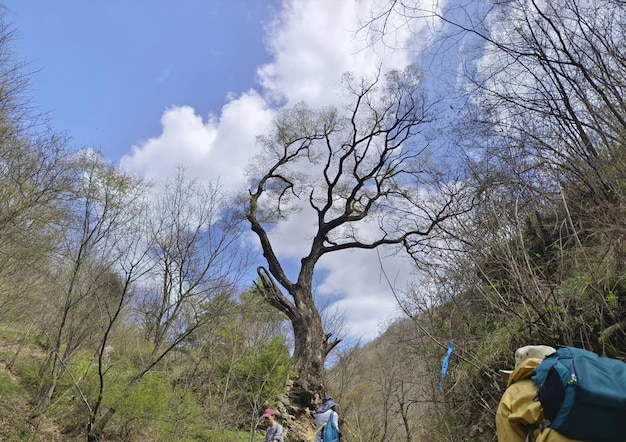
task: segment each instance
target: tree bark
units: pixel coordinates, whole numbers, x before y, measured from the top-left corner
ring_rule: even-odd
[[[298,378],[294,384],[289,397],[292,404],[296,408],[313,408],[322,391],[322,377],[326,355],[341,341],[337,340],[329,341],[331,335],[324,332],[321,316],[310,295],[312,289],[311,281],[303,281],[290,287],[289,294],[293,297],[296,307],[283,295],[265,268],[259,267],[257,271],[263,286],[262,292],[269,303],[285,313],[291,321],[294,334],[294,350],[292,358]]]
[[[112,418],[116,411],[114,408],[109,408],[103,417],[94,425],[91,422],[88,426],[87,437],[87,442],[100,442],[104,429],[107,424]]]

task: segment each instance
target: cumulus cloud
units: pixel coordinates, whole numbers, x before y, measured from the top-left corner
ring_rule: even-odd
[[[165,110],[161,119],[162,131],[156,137],[136,143],[120,163],[122,168],[155,179],[171,176],[181,164],[189,174],[204,179],[219,179],[228,189],[241,188],[245,183],[244,171],[250,158],[259,152],[254,137],[266,133],[279,106],[289,106],[303,100],[312,106],[336,104],[338,83],[345,72],[352,72],[357,76],[371,74],[378,70],[401,69],[410,63],[410,51],[391,50],[380,40],[372,39],[370,34],[356,32],[370,16],[372,8],[380,7],[380,0],[333,1],[305,0],[284,0],[280,14],[267,30],[266,42],[273,61],[257,69],[258,87],[240,94],[233,92],[217,115],[200,116],[189,106],[173,107]],[[374,338],[382,323],[398,315],[396,303],[386,281],[382,280],[377,252],[355,251],[326,256],[319,264],[320,274],[324,275],[318,286],[317,295],[331,300],[331,305],[345,312],[347,333],[353,337]],[[294,215],[289,223],[279,223],[272,236],[279,257],[296,261],[306,254],[314,220],[304,212]],[[398,286],[408,279],[408,266],[398,257],[385,259],[389,271]],[[397,44],[408,48],[417,30],[398,25],[394,37]]]
[[[290,105],[304,100],[311,105],[326,105],[335,103],[338,82],[344,73],[352,72],[357,75],[374,73],[380,66],[386,70],[397,68],[401,69],[410,63],[409,52],[392,50],[381,41],[369,42],[365,32],[357,32],[365,23],[378,2],[371,0],[333,2],[331,7],[328,1],[287,1],[280,15],[269,29],[268,47],[273,56],[273,61],[259,68],[258,75],[262,86],[270,98],[286,100]],[[410,44],[412,29],[406,26],[398,29],[395,38],[405,46]]]
[[[317,289],[317,295],[328,297],[332,300],[330,307],[342,312],[349,327],[349,334],[353,337],[361,337],[365,342],[375,338],[388,323],[402,315],[392,291],[397,291],[403,288],[411,278],[410,267],[405,257],[396,254],[390,255],[379,254],[373,250],[351,250],[325,256],[320,262],[318,268],[327,275]]]
[[[161,179],[175,174],[180,166],[184,167],[188,175],[202,179],[218,180],[229,189],[240,188],[245,181],[244,169],[255,147],[255,141],[257,134],[267,131],[275,112],[268,108],[264,99],[255,90],[251,90],[225,104],[219,116],[210,115],[205,119],[188,106],[172,107],[166,110],[161,118],[162,131],[159,136],[140,142],[132,147],[131,152],[120,159],[120,166],[123,170],[140,174],[150,179]]]
[[[120,167],[124,170],[134,172],[141,172],[148,178],[159,178],[173,174],[176,164],[184,164],[189,157],[193,162],[206,158],[215,138],[216,132],[215,126],[209,122],[206,124],[202,121],[202,117],[196,115],[193,108],[185,106],[167,109],[161,118],[162,133],[157,137],[148,139],[133,146],[130,154],[124,156],[120,161]]]

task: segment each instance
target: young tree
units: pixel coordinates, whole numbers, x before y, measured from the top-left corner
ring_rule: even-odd
[[[231,305],[214,327],[204,329],[194,337],[188,350],[193,360],[175,382],[184,385],[195,394],[202,406],[213,431],[220,432],[230,428],[250,429],[250,437],[254,439],[262,407],[275,407],[284,393],[285,384],[292,374],[289,352],[288,328],[285,316],[265,302],[258,290],[254,286],[231,301]]]
[[[177,176],[164,184],[161,194],[154,203],[151,214],[146,221],[150,245],[148,253],[149,259],[154,263],[148,279],[140,290],[136,316],[142,324],[146,341],[151,342],[151,352],[143,371],[149,370],[169,350],[185,340],[197,330],[219,317],[228,306],[237,284],[247,268],[247,256],[239,250],[243,224],[234,215],[217,183],[205,184],[185,178],[182,169]]]
[[[91,324],[99,315],[99,297],[103,279],[109,281],[118,257],[113,252],[131,218],[127,216],[132,212],[126,207],[136,198],[139,187],[129,178],[117,173],[94,152],[86,151],[76,157],[73,167],[76,173],[74,190],[67,193],[65,209],[66,213],[65,236],[60,241],[58,252],[49,262],[49,296],[48,300],[49,322],[40,324],[47,338],[48,356],[40,371],[42,381],[34,400],[36,411],[40,413],[45,412],[56,389],[59,378],[66,368],[69,360],[77,350],[91,344],[99,330]],[[115,297],[110,297],[106,302],[115,303]]]
[[[143,334],[141,365],[132,368],[129,379],[122,389],[129,394],[155,366],[166,365],[168,356],[197,339],[200,331],[210,325],[217,327],[221,322],[221,317],[227,314],[240,277],[246,269],[246,258],[239,250],[242,225],[239,218],[233,217],[222,192],[216,184],[205,185],[197,181],[186,179],[182,169],[177,176],[155,188],[157,196],[150,203],[150,208],[139,214],[133,212],[136,229],[129,237],[118,259],[120,277],[119,292],[126,304],[120,302],[109,309],[103,319],[103,332],[99,346],[98,369],[100,384],[98,398],[90,408],[89,441],[99,440],[107,423],[116,412],[116,404],[106,394],[103,359],[111,330],[121,322],[120,311],[124,306],[130,310],[130,317],[140,324]],[[104,403],[108,404],[104,413],[98,414]],[[134,296],[132,305],[128,305],[130,294]]]
[[[280,114],[271,133],[259,139],[264,151],[254,168],[247,212],[252,231],[258,236],[268,267],[258,268],[267,302],[287,315],[291,322],[295,339],[293,357],[299,380],[291,400],[301,407],[312,406],[320,390],[325,359],[339,341],[326,332],[313,297],[313,275],[317,263],[323,255],[353,249],[373,249],[386,246],[405,246],[412,255],[418,258],[426,242],[445,220],[465,210],[463,192],[456,182],[433,164],[425,131],[433,116],[420,91],[420,73],[412,66],[403,71],[394,71],[385,76],[357,82],[346,76],[346,88],[351,98],[351,105],[343,111],[331,108],[312,110],[302,103]],[[308,253],[301,259],[297,280],[290,280],[270,238],[272,223],[286,220],[294,210],[306,210],[313,228]],[[280,291],[274,280],[286,291],[287,295]]]
[[[0,307],[2,318],[28,318],[30,323],[38,315],[33,306],[41,303],[37,296],[40,287],[46,284],[42,270],[47,264],[47,259],[58,238],[62,213],[60,202],[65,192],[69,189],[73,179],[71,164],[73,151],[68,148],[68,137],[52,130],[45,119],[30,106],[28,94],[29,78],[25,71],[27,67],[19,62],[13,51],[13,42],[15,35],[4,16],[5,7],[0,5]]]

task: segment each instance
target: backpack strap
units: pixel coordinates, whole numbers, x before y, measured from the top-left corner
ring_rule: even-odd
[[[317,428],[312,437],[311,441],[314,441],[318,433],[321,431],[323,432],[325,427],[330,423],[333,416],[334,411],[331,410],[331,412],[327,421],[322,424],[319,428]]]
[[[536,423],[531,425],[527,425],[527,432],[525,440],[525,442],[534,442],[535,439],[534,434],[535,430],[539,430],[541,432],[549,426],[549,421],[545,421],[545,422]]]
[[[321,430],[322,432],[326,424],[327,423],[325,423],[318,428],[316,430],[313,434],[312,438],[309,440],[314,441],[317,435]]]

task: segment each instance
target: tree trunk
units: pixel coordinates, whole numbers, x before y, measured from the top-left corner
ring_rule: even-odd
[[[49,374],[50,378],[49,380],[45,380],[48,374],[46,372],[46,365],[41,371],[40,375],[44,378],[44,381],[39,388],[32,401],[34,408],[33,416],[38,416],[46,412],[57,387],[58,380],[61,374],[61,364],[60,359],[57,355],[56,349],[52,355],[52,367]]]
[[[87,430],[87,442],[100,442],[104,429],[115,413],[117,411],[113,408],[109,408],[103,417],[99,420],[95,422],[89,422]]]
[[[322,321],[317,309],[299,308],[298,317],[292,324],[295,340],[293,357],[295,369],[299,376],[291,393],[294,397],[294,401],[300,406],[306,408],[312,408],[321,394],[323,373],[326,354],[327,338],[322,326]]]
[[[321,316],[313,300],[312,293],[311,278],[301,277],[306,272],[301,272],[300,282],[288,286],[288,290],[294,301],[293,303],[283,295],[265,269],[260,266],[258,273],[263,285],[263,293],[266,299],[270,304],[286,314],[291,321],[294,334],[294,350],[292,359],[298,376],[290,390],[288,398],[292,407],[291,414],[297,416],[315,407],[321,397],[323,390],[323,376],[325,359],[329,352],[338,344],[339,340],[329,342],[330,334],[326,334],[323,328]]]

